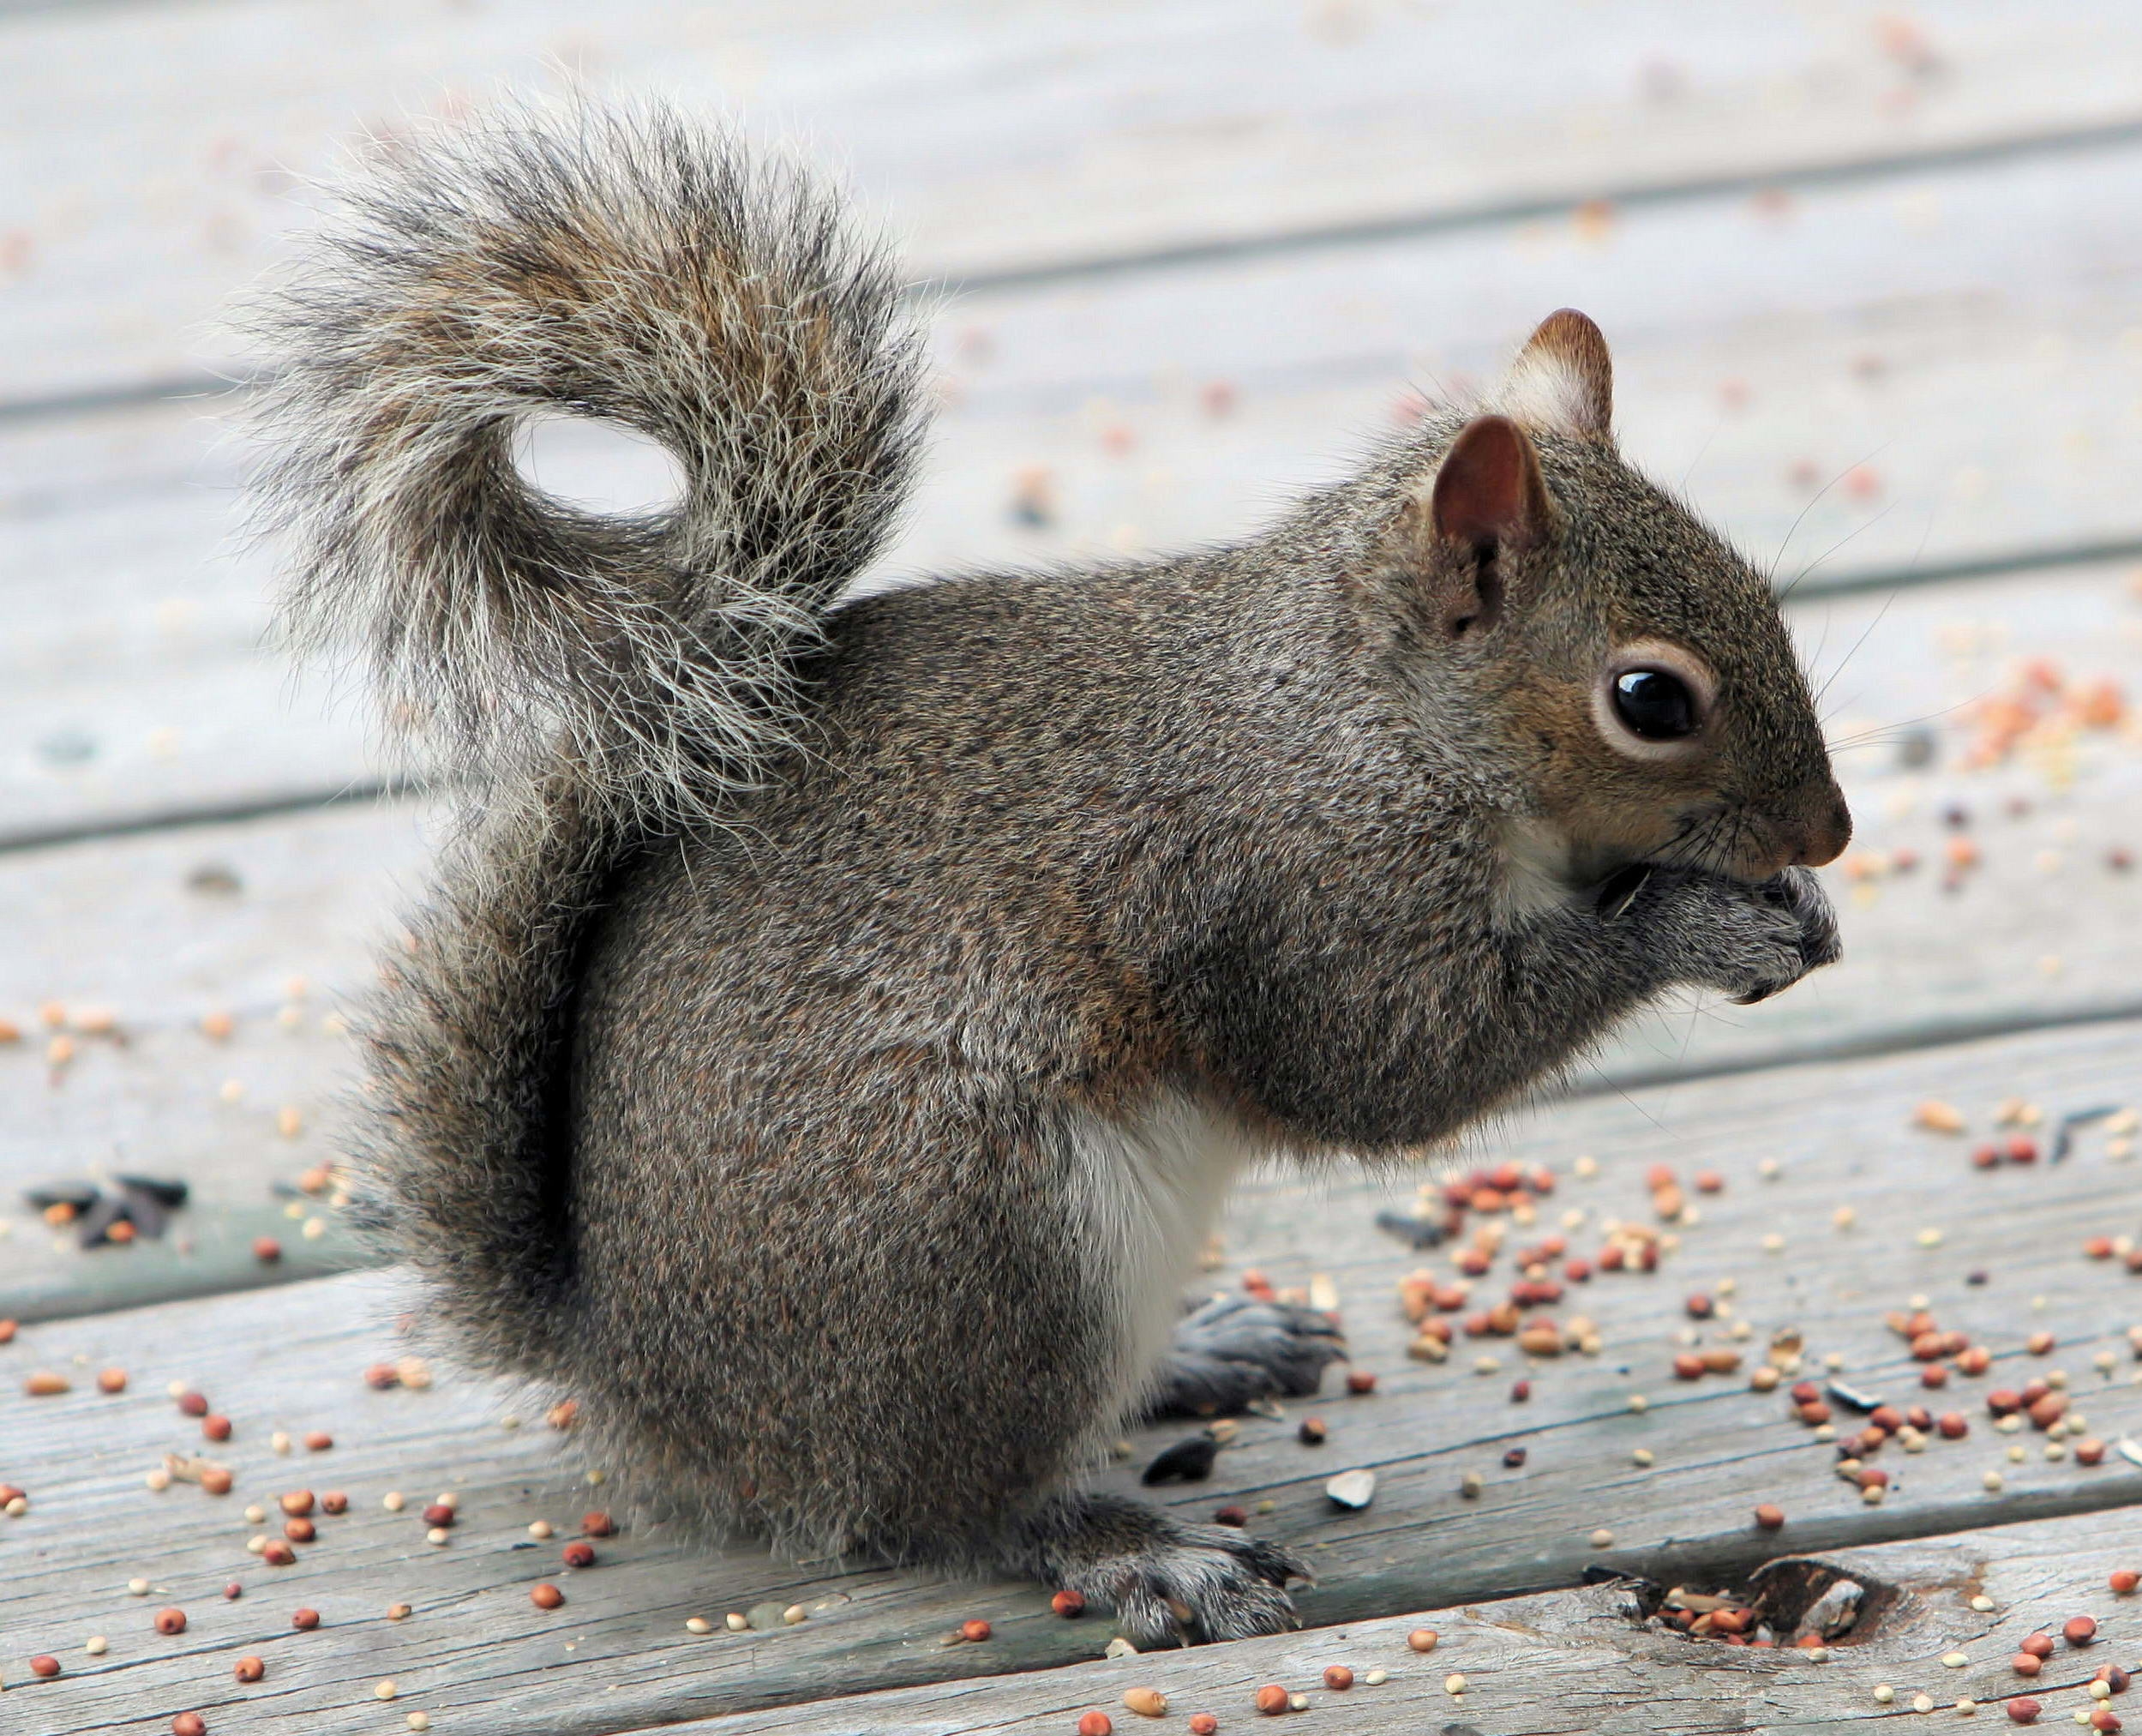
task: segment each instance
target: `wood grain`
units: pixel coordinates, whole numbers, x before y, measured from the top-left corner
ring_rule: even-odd
[[[1393,1286],[1419,1259],[1369,1227],[1393,1185],[1276,1178],[1245,1192],[1233,1218],[1226,1280],[1252,1260],[1282,1285],[1324,1271],[1338,1287],[1359,1365],[1382,1377],[1375,1396],[1321,1400],[1329,1444],[1305,1448],[1286,1421],[1247,1419],[1210,1481],[1171,1497],[1193,1514],[1238,1500],[1259,1529],[1308,1548],[1323,1581],[1301,1606],[1319,1628],[1572,1583],[1602,1563],[1675,1581],[1735,1575],[1780,1552],[1832,1550],[2130,1506],[2142,1499],[2142,1468],[2045,1461],[2040,1436],[1989,1433],[1981,1394],[2059,1365],[2089,1426],[2109,1439],[2142,1429],[2142,1391],[2124,1333],[2142,1314],[2142,1281],[2080,1253],[2082,1236],[2133,1213],[2133,1174],[2091,1135],[2066,1163],[1977,1173],[1962,1144],[1906,1125],[1920,1096],[1947,1095],[1983,1129],[1995,1096],[2016,1091],[2057,1113],[2130,1090],[2136,1026],[2042,1035],[1923,1055],[1692,1084],[1642,1104],[1598,1098],[1511,1126],[1496,1147],[1562,1174],[1549,1210],[1584,1212],[1572,1240],[1587,1247],[1602,1217],[1644,1216],[1648,1163],[1725,1173],[1656,1276],[1600,1277],[1566,1301],[1599,1323],[1603,1351],[1522,1369],[1503,1340],[1493,1379],[1469,1372],[1475,1343],[1441,1367],[1407,1361]],[[327,1733],[379,1728],[378,1679],[448,1728],[589,1733],[1094,1658],[1109,1637],[1105,1620],[1059,1621],[1034,1588],[779,1565],[754,1549],[695,1550],[635,1514],[625,1490],[591,1490],[533,1403],[445,1373],[429,1391],[372,1391],[360,1371],[404,1349],[389,1324],[405,1300],[392,1274],[374,1274],[27,1328],[0,1355],[7,1477],[31,1492],[30,1512],[0,1527],[15,1591],[0,1618],[0,1675],[15,1683],[32,1651],[67,1656],[69,1674],[34,1690],[41,1732],[150,1731],[186,1706],[225,1716],[242,1700]],[[1989,1373],[1950,1388],[1973,1433],[1914,1457],[1890,1449],[1891,1499],[1870,1508],[1833,1473],[1833,1451],[1736,1379],[1677,1385],[1666,1369],[1686,1331],[1730,1343],[1725,1316],[1696,1329],[1681,1299],[1728,1278],[1755,1348],[1789,1325],[1853,1381],[1907,1403],[1912,1365],[1881,1318],[1915,1294],[1996,1354]],[[240,1504],[298,1487],[346,1490],[352,1505],[291,1568],[267,1570],[245,1553]],[[234,1420],[232,1496],[141,1487],[164,1451],[201,1451],[196,1428],[162,1394],[167,1380],[191,1383]],[[628,1518],[597,1569],[567,1576],[524,1529],[601,1503]],[[382,1512],[385,1492],[457,1493],[461,1517],[447,1547],[426,1547],[415,1511]],[[1378,1470],[1377,1501],[1363,1514],[1335,1517],[1323,1481],[1360,1466]],[[331,1454],[277,1459],[266,1439],[272,1429],[332,1431]],[[730,1636],[724,1613],[801,1602],[808,1619]],[[68,1370],[78,1390],[58,1399],[21,1397],[20,1380],[37,1367]],[[1121,1485],[1179,1426],[1142,1432],[1109,1485]],[[179,1605],[193,1621],[182,1643],[148,1633],[149,1611]],[[243,1649],[268,1660],[260,1690],[233,1690],[228,1665]],[[566,1607],[543,1616],[526,1600],[537,1579],[561,1579]],[[92,1372],[122,1363],[132,1385],[116,1399],[87,1389]],[[993,1623],[987,1647],[941,1643],[961,1619]],[[1782,1532],[1758,1533],[1749,1516],[1765,1499],[1789,1515]],[[2058,1334],[2053,1356],[2027,1355],[2022,1340],[2041,1323]],[[287,1631],[298,1604],[322,1612],[317,1633]],[[1510,1403],[1506,1383],[1528,1371],[1531,1400]],[[113,1642],[93,1663],[79,1649],[93,1631]],[[1755,1179],[1759,1155],[1782,1160],[1780,1180]],[[1576,1179],[1575,1151],[1598,1158],[1597,1180]],[[137,1574],[157,1588],[144,1601],[122,1589]],[[1485,1480],[1477,1499],[1458,1493],[1468,1469]],[[393,1601],[415,1606],[406,1622],[381,1619]]]
[[[364,0],[326,9],[291,0],[219,0],[171,8],[63,7],[0,17],[0,64],[37,70],[10,81],[11,130],[0,146],[0,267],[16,309],[2,397],[22,401],[135,390],[230,358],[210,323],[224,298],[276,256],[279,237],[306,219],[307,190],[365,130],[484,102],[501,88],[667,93],[709,115],[733,115],[847,166],[928,273],[975,280],[1497,217],[1605,196],[1623,199],[2095,135],[2141,124],[2142,34],[2126,8],[2086,0],[2021,13],[1989,0],[1951,0],[1902,19],[1874,0],[1808,9],[1767,0],[1712,18],[1653,0],[1572,10],[1545,0],[1488,8],[1425,9],[1364,0],[977,4],[939,0],[884,14],[841,0],[743,0],[713,11],[629,3],[595,15],[554,0],[460,7],[431,0]]]
[[[1215,1712],[1224,1729],[1255,1717],[1257,1689],[1274,1683],[1304,1694],[1318,1728],[1358,1736],[1487,1729],[1593,1736],[1859,1733],[1884,1711],[1873,1690],[1887,1684],[1900,1712],[1923,1692],[1944,1719],[1965,1698],[2003,1727],[2005,1701],[2027,1692],[2042,1703],[2045,1726],[2066,1725],[2073,1708],[2094,1708],[2083,1686],[2098,1665],[2142,1660],[2142,1626],[2133,1603],[2108,1593],[2107,1575],[2138,1557],[2132,1539],[2113,1540],[2101,1517],[1991,1528],[1935,1543],[1908,1542],[1797,1558],[1896,1601],[1825,1662],[1676,1639],[1640,1630],[1640,1601],[1628,1586],[1601,1586],[1427,1612],[1272,1638],[839,1700],[663,1727],[723,1736],[765,1732],[816,1736],[1065,1736],[1088,1709],[1110,1714],[1119,1732],[1174,1727],[1192,1710]],[[2007,1661],[2021,1639],[2086,1611],[2100,1619],[2103,1638],[2087,1650],[2062,1649],[2035,1682],[2015,1677]],[[1132,1685],[1158,1687],[1168,1703],[1167,1721],[1153,1725],[1125,1711],[1121,1695]],[[1425,1625],[1440,1637],[1431,1655],[1414,1654],[1406,1636]],[[1325,1686],[1323,1671],[1335,1664],[1353,1671],[1355,1685],[1341,1692]],[[1371,1688],[1364,1678],[1379,1667],[1389,1679]],[[1960,1651],[1971,1661],[1960,1667],[1943,1661]],[[1461,1694],[1445,1686],[1452,1673],[1464,1679]]]

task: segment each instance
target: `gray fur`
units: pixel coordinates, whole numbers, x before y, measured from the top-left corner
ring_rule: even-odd
[[[908,465],[912,352],[879,266],[817,226],[824,204],[666,121],[501,133],[417,156],[363,207],[375,233],[291,304],[323,358],[283,394],[290,456],[268,480],[302,529],[301,613],[368,635],[390,694],[428,683],[489,776],[371,1019],[372,1170],[397,1249],[432,1278],[436,1312],[479,1362],[573,1391],[610,1456],[693,1513],[794,1546],[1025,1571],[1109,1601],[1135,1642],[1271,1631],[1290,1622],[1288,1553],[1079,1487],[1095,1445],[1133,1413],[1311,1387],[1336,1344],[1312,1324],[1232,1308],[1191,1316],[1167,1356],[1151,1317],[1235,1165],[1261,1153],[1411,1156],[1573,1064],[1626,1013],[1676,986],[1756,998],[1835,956],[1834,925],[1799,859],[1841,848],[1844,820],[1799,668],[1761,576],[1605,443],[1603,345],[1589,357],[1581,437],[1533,429],[1545,502],[1522,534],[1491,548],[1422,533],[1419,505],[1461,424],[1434,421],[1239,546],[1092,571],[966,577],[828,608],[883,524]],[[503,464],[506,423],[534,402],[567,403],[662,435],[693,471],[692,507],[669,526],[609,526],[530,502]],[[1601,657],[1647,635],[1688,647],[1717,674],[1719,727],[1700,756],[1666,770],[1612,761],[1585,712]],[[542,255],[545,296],[514,300],[493,266]],[[820,342],[783,347],[795,305],[824,312]]]

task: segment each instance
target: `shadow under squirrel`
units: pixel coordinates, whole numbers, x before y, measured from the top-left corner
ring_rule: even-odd
[[[843,590],[883,545],[915,470],[928,395],[922,339],[891,267],[807,177],[666,114],[582,111],[548,122],[520,114],[391,147],[261,315],[273,357],[261,511],[292,547],[288,616],[301,639],[362,646],[393,719],[442,741],[465,795],[459,826],[368,1012],[363,1186],[391,1248],[429,1279],[431,1313],[476,1363],[573,1393],[606,1451],[705,1522],[802,1548],[1029,1574],[1108,1605],[1137,1646],[1289,1626],[1292,1551],[1081,1487],[1092,1452],[1131,1416],[1310,1392],[1343,1345],[1327,1316],[1235,1297],[1183,1317],[1179,1295],[1233,1177],[1266,1154],[1413,1155],[1569,1066],[1624,1015],[1676,986],[1759,1000],[1838,955],[1833,916],[1809,869],[1841,851],[1851,828],[1791,640],[1764,577],[1615,450],[1606,345],[1581,314],[1548,318],[1481,415],[1433,416],[1244,542],[1092,569],[966,575],[843,603]],[[517,424],[545,410],[609,420],[662,442],[685,476],[674,508],[633,520],[590,515],[531,490],[512,456]]]

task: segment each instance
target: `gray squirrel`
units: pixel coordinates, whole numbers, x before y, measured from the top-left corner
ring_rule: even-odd
[[[388,1246],[428,1280],[429,1314],[475,1364],[573,1394],[604,1452],[692,1517],[794,1548],[1030,1576],[1109,1606],[1135,1645],[1269,1633],[1293,1625],[1291,1550],[1083,1486],[1097,1447],[1140,1415],[1215,1413],[1315,1388],[1344,1343],[1326,1314],[1238,1297],[1185,1314],[1180,1296],[1233,1178],[1266,1156],[1405,1160],[1569,1068],[1623,1017],[1677,987],[1757,1000],[1838,956],[1833,915],[1809,869],[1839,855],[1851,826],[1792,644],[1764,577],[1615,449],[1606,345],[1581,314],[1549,317],[1480,414],[1434,416],[1233,545],[1078,570],[977,574],[843,600],[890,533],[918,461],[929,391],[917,319],[886,256],[807,175],[659,109],[544,117],[521,111],[389,147],[263,309],[270,357],[261,511],[291,547],[288,618],[300,642],[361,646],[392,718],[438,743],[461,817],[366,1013],[363,1183]],[[684,475],[675,507],[633,518],[597,516],[539,493],[515,469],[516,428],[543,411],[607,420],[663,442]]]

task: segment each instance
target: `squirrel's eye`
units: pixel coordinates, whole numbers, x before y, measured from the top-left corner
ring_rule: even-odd
[[[1612,702],[1617,717],[1635,736],[1647,741],[1673,741],[1694,734],[1700,724],[1696,700],[1687,685],[1677,676],[1660,670],[1642,669],[1628,670],[1613,679]]]

